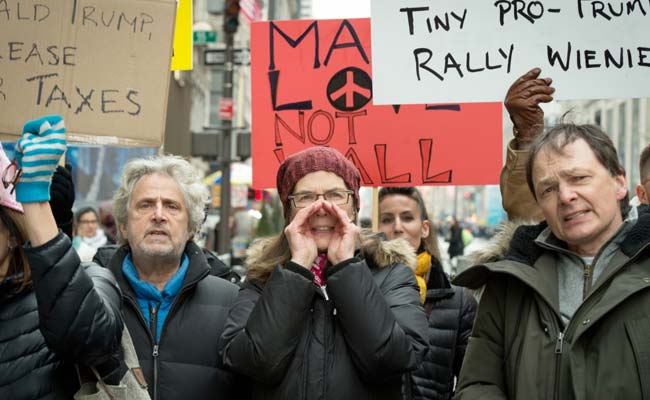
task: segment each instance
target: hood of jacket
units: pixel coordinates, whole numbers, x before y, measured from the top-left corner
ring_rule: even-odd
[[[360,236],[360,244],[356,252],[357,256],[364,259],[370,268],[383,268],[395,264],[403,264],[407,266],[415,273],[417,266],[416,254],[405,239],[385,240],[383,234],[379,234],[363,230]],[[277,237],[269,237],[260,239],[251,244],[247,252],[246,263],[248,267],[247,277],[268,277],[272,271],[278,265],[270,265],[264,261],[265,254],[265,250]]]
[[[472,253],[468,257],[472,266],[454,278],[453,284],[473,289],[478,289],[484,285],[492,271],[485,264],[507,259],[530,265],[541,255],[542,250],[534,242],[535,238],[546,228],[547,224],[543,222],[533,225],[534,221],[522,220],[503,222],[497,230],[496,234],[492,237],[486,247]]]
[[[548,226],[546,222],[542,222],[536,225],[528,225],[523,221],[509,222],[503,225],[498,234],[490,241],[490,245],[482,251],[474,254],[471,260],[474,266],[464,271],[455,278],[452,283],[472,289],[477,289],[484,285],[493,270],[484,264],[503,260],[513,261],[518,264],[509,263],[508,267],[515,265],[525,268],[531,268],[545,250],[536,244],[535,240],[544,229]],[[629,258],[650,241],[650,205],[640,205],[638,209],[638,218],[637,222],[628,233],[621,246],[621,251]],[[555,239],[560,245],[564,242]]]
[[[512,240],[517,230],[521,227],[527,227],[531,228],[537,226],[547,227],[545,223],[537,223],[531,220],[516,220],[514,221],[507,221],[500,224],[497,229],[495,234],[484,248],[473,252],[467,256],[472,265],[497,261],[505,258],[512,246]],[[526,252],[527,250],[522,242],[521,245],[516,247],[517,253]],[[537,229],[526,235],[527,236],[533,235]]]

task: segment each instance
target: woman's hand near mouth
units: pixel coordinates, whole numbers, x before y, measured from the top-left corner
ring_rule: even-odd
[[[354,224],[346,212],[337,205],[325,202],[323,208],[330,214],[336,217],[336,225],[328,246],[328,259],[333,266],[341,262],[349,259],[353,257],[358,239],[360,230],[358,226]]]
[[[291,222],[285,229],[285,234],[288,241],[291,254],[291,261],[308,269],[310,268],[318,253],[317,246],[312,233],[309,218],[315,213],[319,211],[322,207],[323,201],[317,201],[310,206],[300,209],[293,218]]]

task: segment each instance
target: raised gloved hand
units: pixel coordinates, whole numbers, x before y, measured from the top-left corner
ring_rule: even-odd
[[[75,189],[71,174],[71,166],[67,163],[65,167],[58,165],[52,179],[52,183],[50,189],[50,206],[58,227],[62,231],[69,237],[72,238],[73,218],[72,208],[75,200]]]
[[[504,103],[507,110],[514,125],[514,134],[520,149],[527,148],[537,135],[543,131],[544,123],[544,113],[538,104],[553,101],[552,93],[556,90],[551,86],[552,80],[549,78],[538,78],[541,72],[540,68],[533,68],[514,82],[507,92]]]
[[[58,115],[52,115],[27,122],[24,126],[23,134],[16,144],[15,150],[18,167],[22,169],[22,174],[16,185],[16,193],[17,201],[24,203],[50,201],[50,187],[51,179],[60,158],[66,150],[66,142],[64,122],[62,117]]]

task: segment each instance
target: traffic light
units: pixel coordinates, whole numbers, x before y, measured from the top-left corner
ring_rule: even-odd
[[[239,0],[225,0],[224,19],[224,32],[231,34],[236,33],[239,25],[239,20],[240,7]]]

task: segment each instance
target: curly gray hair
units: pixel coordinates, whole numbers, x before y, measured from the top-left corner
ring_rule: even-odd
[[[188,231],[191,237],[198,232],[204,220],[205,214],[205,208],[209,200],[209,196],[207,188],[201,181],[198,171],[186,160],[177,156],[166,155],[162,156],[135,159],[128,162],[124,167],[120,187],[116,190],[113,200],[113,213],[118,229],[118,237],[122,243],[126,243],[126,238],[122,234],[119,228],[127,224],[129,206],[133,190],[138,181],[145,176],[157,173],[161,173],[169,176],[178,184],[183,195],[188,213]]]

